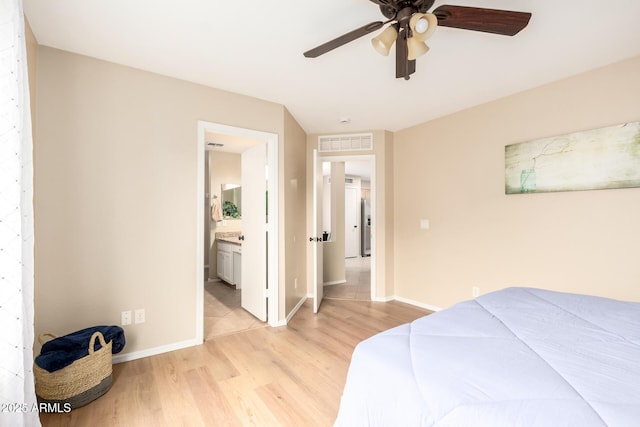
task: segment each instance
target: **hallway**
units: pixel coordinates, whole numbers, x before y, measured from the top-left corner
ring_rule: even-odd
[[[324,285],[324,297],[332,299],[346,299],[366,301],[371,301],[371,257],[357,257],[345,259],[345,269],[346,283],[337,285]]]

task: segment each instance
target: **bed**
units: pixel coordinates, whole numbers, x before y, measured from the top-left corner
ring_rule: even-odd
[[[640,303],[530,288],[508,288],[473,299],[378,334],[358,344],[353,354],[335,426],[546,426],[640,426]]]

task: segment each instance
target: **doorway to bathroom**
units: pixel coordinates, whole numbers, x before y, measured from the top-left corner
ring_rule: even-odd
[[[199,326],[203,339],[251,328],[277,323],[278,305],[277,290],[277,153],[278,135],[201,121],[198,124],[198,147],[200,160],[198,191],[200,203],[198,273],[200,284],[198,291],[198,312]]]

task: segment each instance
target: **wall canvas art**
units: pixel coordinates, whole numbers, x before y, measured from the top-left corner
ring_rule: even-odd
[[[640,187],[640,122],[633,122],[559,136],[538,139],[505,146],[505,194],[511,194],[586,190]]]

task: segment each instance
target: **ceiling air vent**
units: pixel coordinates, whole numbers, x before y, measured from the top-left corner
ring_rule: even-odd
[[[373,135],[370,133],[366,134],[337,135],[329,136],[318,136],[318,148],[319,152],[336,152],[359,151],[369,151],[373,150]]]

